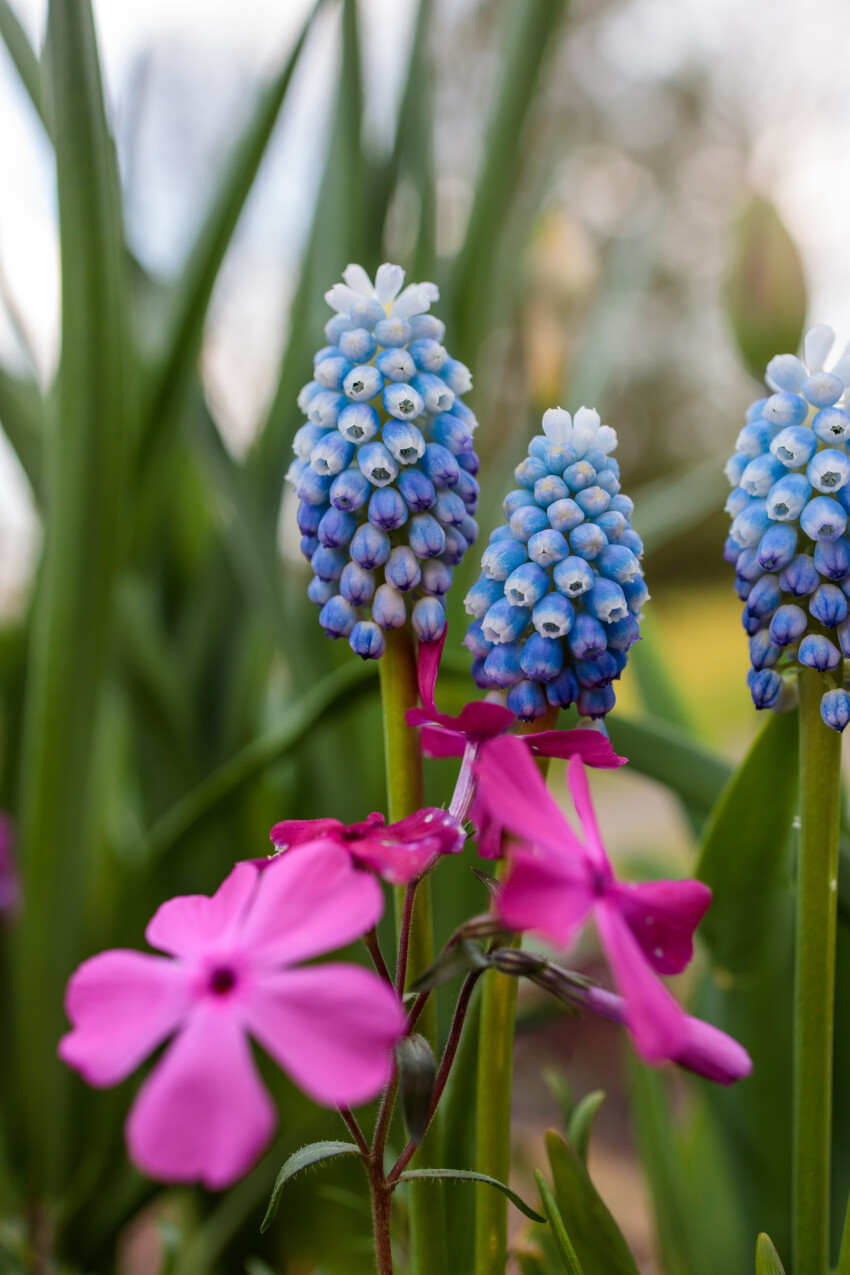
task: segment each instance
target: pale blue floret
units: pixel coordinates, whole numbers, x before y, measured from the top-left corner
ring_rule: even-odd
[[[386,643],[381,628],[374,621],[358,621],[354,626],[349,638],[349,642],[353,651],[364,659],[379,659],[385,650]]]
[[[339,594],[328,600],[320,612],[319,623],[324,628],[326,635],[333,638],[348,637],[351,633],[357,621],[357,612],[355,607]]]
[[[550,586],[550,578],[545,569],[537,563],[527,562],[513,571],[506,580],[504,586],[504,595],[513,606],[533,607],[548,591]]]
[[[368,505],[368,519],[371,524],[387,532],[395,531],[406,523],[408,516],[408,510],[406,504],[398,491],[395,487],[384,487],[374,489]]]
[[[818,439],[810,428],[802,426],[796,426],[781,430],[770,442],[770,452],[786,468],[795,469],[802,465],[806,465],[816,451]]]
[[[521,681],[523,676],[521,665],[521,657],[522,649],[519,642],[515,641],[494,646],[485,658],[484,670],[488,681],[496,687],[504,689]]]
[[[755,556],[756,567],[769,571],[781,571],[791,563],[795,554],[797,543],[797,528],[791,524],[783,523],[771,525],[760,540]],[[744,574],[739,558],[737,569],[739,574]]]
[[[421,578],[421,570],[418,559],[411,548],[407,545],[400,545],[392,549],[384,568],[384,575],[387,583],[401,592],[407,592],[417,587]]]
[[[485,638],[495,644],[515,641],[523,634],[531,618],[531,608],[515,607],[503,596],[489,608],[482,621],[482,631]]]
[[[548,593],[535,604],[532,613],[532,622],[536,631],[542,636],[550,638],[560,638],[568,635],[575,622],[575,610],[571,602],[560,593]]]
[[[749,497],[764,497],[785,472],[785,467],[780,460],[773,455],[765,453],[750,461],[744,471],[740,481],[740,487]]]
[[[792,560],[780,576],[780,588],[795,597],[802,597],[810,595],[819,586],[820,578],[816,563],[810,554],[798,554]]]
[[[751,693],[755,707],[761,709],[774,707],[778,702],[782,693],[784,684],[781,675],[771,669],[763,669],[755,674],[750,684]]]
[[[800,664],[823,672],[836,669],[840,663],[841,657],[839,650],[827,637],[819,634],[807,634],[800,643],[798,658]]]
[[[850,414],[841,408],[831,407],[819,411],[812,421],[812,429],[817,438],[824,442],[835,446],[847,442],[850,437]]]
[[[814,555],[814,566],[819,574],[833,581],[843,581],[850,571],[850,543],[846,536],[842,536],[833,541],[823,541],[816,543]]]
[[[800,516],[800,524],[803,530],[812,540],[823,541],[833,541],[844,533],[847,523],[847,513],[837,501],[827,496],[818,496],[807,503]]]
[[[547,702],[544,692],[538,682],[527,680],[522,680],[510,689],[507,699],[507,706],[514,714],[522,720],[531,720],[546,713]]]
[[[807,479],[817,491],[825,493],[835,493],[846,484],[850,478],[850,460],[845,453],[833,448],[825,448],[814,455],[808,465],[806,472]]]
[[[820,585],[811,597],[809,604],[810,615],[825,627],[830,628],[837,626],[847,619],[848,613],[848,602],[843,592],[835,584],[825,583]]]
[[[412,627],[421,641],[430,642],[440,637],[446,626],[446,620],[443,607],[436,597],[422,597],[414,604],[411,617]]]
[[[801,472],[787,473],[774,484],[767,496],[765,507],[769,520],[780,521],[794,521],[799,517],[811,494],[811,485]],[[737,538],[737,533],[733,522],[732,534]]]

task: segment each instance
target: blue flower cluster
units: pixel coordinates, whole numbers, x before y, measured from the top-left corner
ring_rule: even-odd
[[[452,582],[453,570],[477,537],[478,461],[472,441],[477,419],[461,398],[473,385],[468,367],[450,357],[442,343],[445,325],[428,311],[439,292],[433,283],[412,284],[403,290],[404,270],[388,263],[378,269],[374,284],[361,266],[351,264],[325,298],[336,312],[324,329],[329,344],[314,356],[314,378],[301,391],[297,403],[309,420],[294,436],[295,459],[288,475],[299,501],[298,517],[302,551],[315,571],[308,595],[320,608],[320,623],[329,637],[347,637],[353,650],[364,659],[379,659],[385,648],[384,631],[406,624],[409,597],[414,600],[409,617],[420,641],[437,640],[446,628],[443,600]]]
[[[466,596],[466,611],[475,617],[464,640],[474,657],[473,675],[481,688],[508,689],[507,706],[523,721],[544,715],[548,706],[566,707],[576,701],[580,714],[601,719],[616,702],[613,686],[626,664],[628,648],[640,637],[638,620],[648,595],[641,566],[642,542],[630,525],[634,502],[620,493],[619,466],[610,454],[616,446],[616,431],[601,424],[597,411],[583,407],[574,416],[558,407],[543,414],[543,433],[532,438],[528,456],[514,471],[518,486],[502,503],[508,523],[494,530],[481,560],[482,574]]]
[[[834,331],[820,324],[805,334],[803,360],[789,353],[774,357],[768,365],[765,380],[772,394],[752,403],[725,472],[733,489],[725,508],[733,519],[724,557],[735,566],[737,592],[744,602],[743,623],[749,637],[751,669],[747,678],[755,707],[783,709],[793,703],[794,685],[782,676],[803,665],[823,672],[827,686],[820,709],[825,725],[841,732],[850,720],[850,700],[841,675],[842,655],[850,655],[850,538],[845,534],[850,508],[850,412],[845,401],[850,384],[850,346],[830,372],[823,368],[834,342]]]

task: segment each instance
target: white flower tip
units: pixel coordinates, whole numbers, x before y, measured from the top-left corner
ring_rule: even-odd
[[[330,307],[339,313],[348,314],[351,307],[351,298],[352,294],[351,289],[344,284],[336,283],[324,295],[324,299]]]
[[[577,428],[587,428],[593,431],[599,430],[601,419],[598,410],[581,406],[575,414],[574,423]]]
[[[568,445],[572,427],[572,419],[569,412],[558,407],[549,409],[543,414],[542,425],[544,433],[551,442],[557,445]]]
[[[369,298],[374,291],[371,279],[363,267],[356,263],[350,263],[346,268],[342,276],[346,284],[354,291]]]
[[[383,263],[378,269],[375,280],[375,292],[378,300],[385,306],[391,303],[398,294],[403,284],[405,273],[400,266],[390,263]]]
[[[773,356],[767,366],[765,378],[767,385],[775,391],[783,390],[797,394],[807,376],[806,366],[794,355],[788,354]]]
[[[834,343],[835,337],[834,329],[825,324],[817,324],[808,330],[804,337],[804,360],[810,371],[815,371],[821,369]]]

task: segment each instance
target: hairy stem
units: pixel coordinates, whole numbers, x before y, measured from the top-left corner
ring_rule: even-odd
[[[422,760],[417,731],[406,723],[406,712],[418,702],[418,689],[415,647],[412,632],[406,627],[386,633],[386,649],[380,665],[389,820],[395,823],[421,807],[423,801]],[[410,1183],[409,1209],[413,1275],[442,1275],[447,1266],[445,1242],[445,1215],[441,1184]],[[405,891],[396,890],[396,911],[400,942],[398,969],[402,965],[404,977],[416,978],[430,963],[433,956],[433,928],[430,883],[426,877],[409,896],[409,915],[405,916]],[[436,1049],[436,1013],[433,998],[423,1006],[419,1029]],[[439,1150],[433,1134],[420,1153],[423,1165],[439,1164]],[[392,1112],[391,1106],[385,1113],[383,1137],[385,1138]]]
[[[840,735],[822,724],[819,701],[826,688],[822,676],[816,670],[802,669],[799,675],[800,699],[800,783],[801,817],[797,879],[794,1068],[793,1254],[795,1272],[818,1275],[829,1270],[829,1209],[836,917],[840,786]]]
[[[377,1275],[393,1275],[393,1267],[391,1243],[391,1202],[392,1194],[387,1185],[380,1167],[373,1165],[369,1175]]]

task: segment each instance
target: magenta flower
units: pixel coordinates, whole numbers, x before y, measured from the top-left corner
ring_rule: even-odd
[[[409,725],[422,727],[421,744],[424,755],[431,758],[463,757],[463,765],[450,811],[461,821],[469,814],[479,831],[479,852],[483,857],[496,858],[501,852],[500,828],[488,819],[486,810],[475,799],[475,764],[482,745],[504,734],[516,724],[516,716],[504,705],[484,700],[469,702],[456,717],[440,713],[435,702],[436,683],[446,635],[445,631],[437,641],[419,644],[418,663],[419,692],[423,707],[408,710],[406,718]],[[521,737],[534,755],[564,759],[579,755],[589,765],[601,768],[613,768],[625,764],[627,759],[615,753],[606,734],[598,728],[580,728],[566,731],[552,730],[526,733]]]
[[[730,1036],[700,1019],[684,1014],[684,1039],[666,1059],[712,1082],[729,1085],[751,1074],[752,1060],[746,1050]],[[572,999],[586,1010],[623,1026],[628,1022],[628,1009],[625,1001],[615,994],[600,987],[591,985],[581,991],[575,990],[570,993]]]
[[[526,844],[507,843],[508,874],[497,905],[498,918],[509,930],[536,930],[561,950],[569,946],[592,913],[616,983],[625,1000],[627,1025],[642,1056],[652,1063],[675,1057],[685,1048],[688,1040],[687,1016],[657,976],[681,972],[693,956],[693,932],[710,904],[711,892],[703,883],[692,880],[628,884],[617,881],[601,840],[582,763],[577,757],[568,764],[568,781],[586,840],[579,839],[556,805],[522,740],[506,736],[486,744],[478,763],[479,799],[495,822]]]
[[[279,852],[320,840],[328,840],[344,848],[356,862],[376,873],[392,884],[402,885],[423,874],[441,854],[461,852],[465,841],[465,834],[459,822],[444,809],[428,807],[420,810],[393,824],[386,825],[383,814],[371,813],[364,822],[345,826],[337,819],[293,820],[280,822],[271,829],[270,838]]]
[[[321,1105],[352,1105],[374,1098],[392,1075],[391,1047],[404,1032],[404,1012],[392,988],[372,972],[350,964],[300,965],[359,937],[375,925],[383,909],[382,891],[374,877],[356,870],[349,855],[332,843],[320,842],[274,862],[262,873],[251,863],[238,863],[213,896],[177,897],[159,907],[146,930],[146,939],[168,957],[125,950],[106,951],[84,962],[70,979],[65,1004],[73,1028],[60,1042],[59,1055],[94,1087],[117,1085],[169,1037],[173,1041],[142,1085],[128,1117],[126,1132],[131,1159],[147,1175],[166,1181],[202,1181],[209,1189],[224,1189],[248,1170],[268,1143],[276,1122],[275,1108],[259,1077],[248,1040],[252,1036],[301,1089]]]

